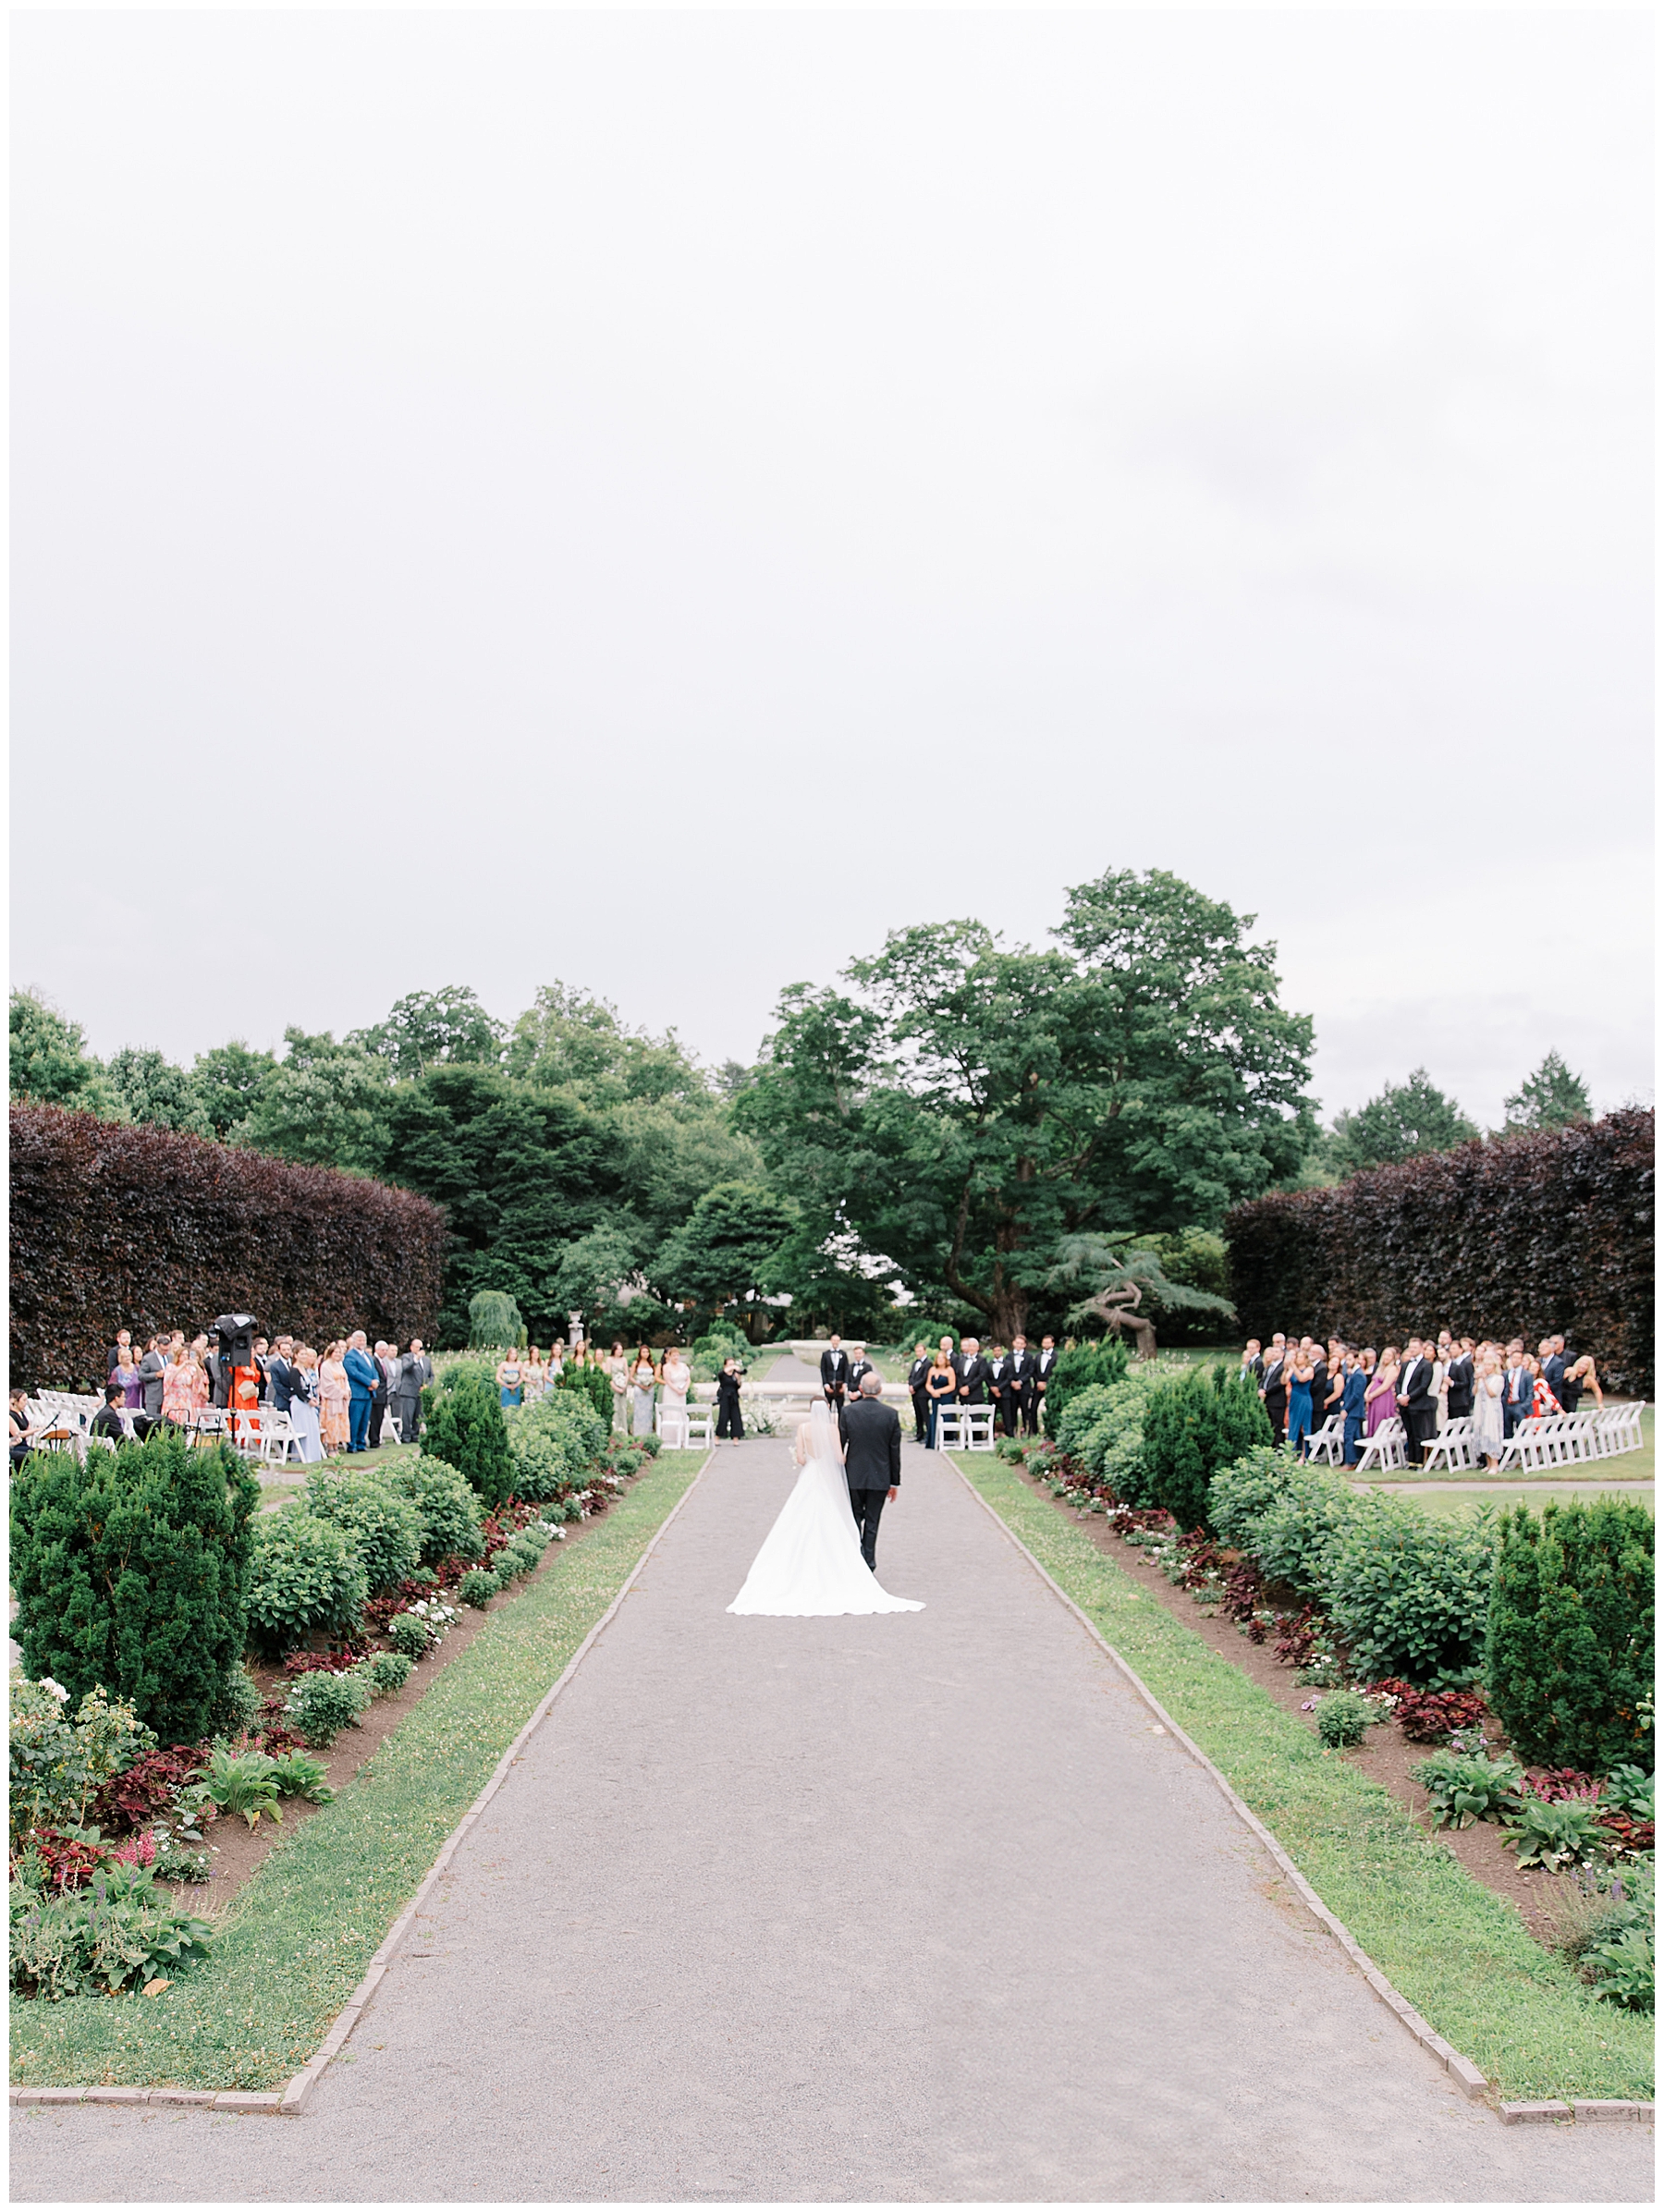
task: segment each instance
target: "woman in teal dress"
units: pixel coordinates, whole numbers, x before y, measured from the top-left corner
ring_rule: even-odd
[[[510,1353],[498,1366],[496,1378],[499,1387],[500,1404],[505,1408],[520,1406],[522,1399],[522,1370],[517,1355]]]
[[[1306,1456],[1306,1442],[1312,1432],[1312,1388],[1315,1368],[1310,1355],[1303,1350],[1292,1369],[1289,1393],[1287,1441],[1291,1448],[1298,1448],[1298,1456],[1303,1460]]]

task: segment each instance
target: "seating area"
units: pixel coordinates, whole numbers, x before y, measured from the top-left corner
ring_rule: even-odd
[[[937,1412],[935,1448],[941,1450],[958,1449],[993,1451],[995,1448],[995,1408],[989,1407],[960,1406],[950,1412]]]
[[[655,1429],[667,1449],[687,1449],[697,1444],[702,1448],[711,1448],[713,1441],[714,1416],[710,1411],[691,1404],[687,1407],[666,1409],[661,1405],[655,1408]]]
[[[227,1437],[241,1456],[266,1464],[302,1460],[300,1442],[288,1413],[264,1407],[234,1414],[214,1407],[200,1410],[186,1432],[202,1441]],[[72,1450],[84,1458],[93,1417],[103,1409],[104,1400],[98,1396],[43,1389],[25,1402],[31,1425],[43,1425],[35,1448],[49,1450]],[[390,1412],[383,1417],[383,1442],[402,1442],[400,1417]],[[134,1410],[115,1408],[128,1436],[134,1435]],[[710,1441],[710,1417],[702,1417],[705,1443]],[[694,1416],[690,1426],[701,1427],[701,1416]]]
[[[1641,1448],[1644,1401],[1628,1401],[1573,1414],[1560,1414],[1527,1421],[1502,1445],[1497,1472],[1530,1471],[1597,1461]],[[1468,1419],[1454,1419],[1430,1441],[1420,1472],[1462,1473],[1484,1467],[1484,1459]],[[1386,1422],[1364,1446],[1353,1473],[1395,1472],[1408,1467],[1402,1421]],[[1338,1426],[1332,1419],[1313,1441],[1315,1458],[1321,1439],[1327,1463],[1340,1464],[1339,1447],[1328,1432]]]

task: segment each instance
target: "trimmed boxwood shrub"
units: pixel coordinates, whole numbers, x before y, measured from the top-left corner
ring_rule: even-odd
[[[1622,1763],[1652,1768],[1651,1702],[1654,1650],[1654,1518],[1633,1500],[1602,1499],[1548,1504],[1539,1516],[1522,1505],[1501,1525],[1486,1653],[1486,1680],[1490,1700],[1520,1754],[1529,1763],[1603,1775]]]
[[[311,1513],[292,1508],[260,1516],[255,1524],[248,1601],[248,1627],[251,1644],[264,1656],[275,1658],[304,1645],[312,1635],[341,1636],[356,1630],[368,1593],[367,1577],[346,1534],[339,1527]]]
[[[1275,1329],[1382,1344],[1442,1324],[1504,1342],[1517,1332],[1529,1342],[1562,1330],[1616,1390],[1651,1398],[1654,1357],[1654,1112],[1626,1107],[1601,1119],[1542,1132],[1487,1140],[1358,1174],[1337,1187],[1272,1194],[1235,1208],[1226,1216],[1233,1297],[1245,1332],[1267,1339]]]
[[[457,1469],[488,1509],[501,1503],[513,1494],[514,1464],[496,1386],[476,1371],[466,1369],[448,1374],[441,1386],[428,1386],[423,1394],[425,1421],[421,1441],[421,1457],[442,1460]]]
[[[221,1312],[252,1311],[269,1336],[283,1328],[320,1344],[349,1326],[389,1339],[430,1335],[439,1309],[446,1227],[440,1208],[411,1192],[324,1167],[300,1166],[151,1124],[126,1126],[55,1106],[14,1105],[11,1110],[11,1374],[14,1386],[101,1388],[111,1329],[125,1324],[140,1342],[152,1329],[201,1326]]]
[[[484,1608],[498,1592],[500,1585],[496,1572],[487,1568],[471,1568],[463,1574],[458,1586],[458,1594],[461,1603],[471,1607]]]
[[[614,1414],[614,1397],[610,1375],[601,1368],[586,1364],[565,1366],[556,1388],[587,1402],[601,1422],[604,1437],[611,1429]]]
[[[215,1726],[229,1678],[245,1647],[259,1482],[226,1446],[190,1450],[177,1432],[163,1429],[143,1444],[89,1448],[84,1466],[69,1452],[31,1454],[13,1476],[10,1573],[19,1609],[14,1628],[28,1675],[55,1679],[78,1700],[98,1685],[130,1703],[164,1741],[199,1741]]]
[[[393,1587],[410,1575],[421,1560],[422,1528],[417,1510],[410,1501],[372,1474],[315,1467],[307,1483],[307,1502],[312,1513],[341,1529],[363,1570],[371,1595]]]
[[[320,1669],[308,1672],[298,1680],[286,1701],[286,1716],[310,1748],[327,1748],[345,1728],[360,1726],[360,1717],[372,1701],[375,1688],[370,1673],[355,1668],[337,1673]]]
[[[1150,1505],[1169,1511],[1181,1531],[1207,1526],[1209,1491],[1216,1471],[1237,1460],[1252,1448],[1272,1444],[1271,1425],[1251,1378],[1216,1365],[1168,1380],[1151,1393],[1143,1413],[1142,1449],[1145,1491]]]
[[[512,1494],[530,1502],[557,1499],[583,1485],[589,1468],[606,1444],[608,1432],[584,1399],[557,1396],[537,1401],[508,1417],[507,1427],[513,1465]]]

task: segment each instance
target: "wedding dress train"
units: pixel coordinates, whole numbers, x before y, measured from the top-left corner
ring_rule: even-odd
[[[727,1610],[733,1614],[795,1617],[889,1613],[924,1609],[922,1602],[895,1597],[885,1591],[863,1558],[835,1428],[824,1403],[815,1405],[811,1422],[799,1431],[797,1452],[802,1470],[754,1560],[740,1594]]]

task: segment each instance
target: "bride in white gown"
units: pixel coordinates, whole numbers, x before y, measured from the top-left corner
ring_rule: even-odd
[[[890,1596],[864,1561],[846,1482],[840,1439],[826,1401],[814,1405],[811,1420],[798,1429],[793,1456],[802,1471],[761,1548],[729,1613],[785,1617],[887,1613],[924,1609],[922,1602]]]

